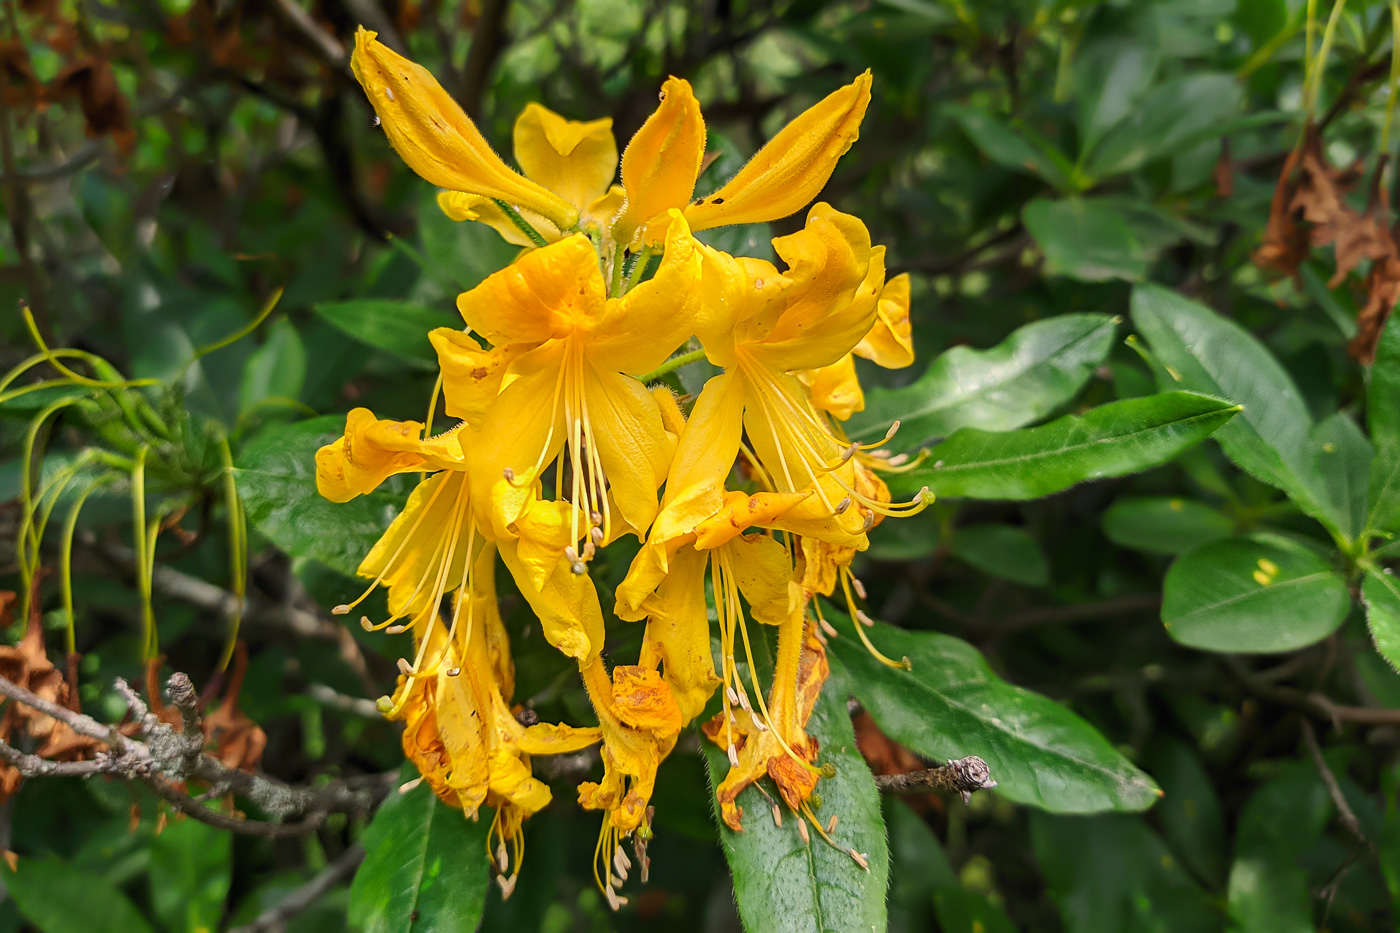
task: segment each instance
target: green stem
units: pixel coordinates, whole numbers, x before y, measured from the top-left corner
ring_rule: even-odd
[[[501,199],[491,199],[495,203],[513,224],[521,230],[531,241],[535,246],[542,247],[547,245],[545,238],[530,224],[526,221],[516,209]]]
[[[626,291],[630,291],[638,284],[652,257],[653,253],[651,246],[645,246],[636,258],[626,282]]]
[[[651,372],[637,377],[642,383],[650,383],[688,364],[699,361],[705,357],[705,350],[701,348],[678,355],[669,359],[659,367]]]

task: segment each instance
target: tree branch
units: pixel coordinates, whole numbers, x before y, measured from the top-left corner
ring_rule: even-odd
[[[230,929],[229,933],[282,933],[290,920],[307,909],[328,891],[353,874],[366,855],[363,847],[357,842],[308,882],[295,890],[279,903],[258,916],[253,922]]]
[[[996,787],[998,782],[991,778],[989,765],[979,756],[969,756],[958,760],[949,760],[945,765],[924,770],[900,774],[875,776],[876,785],[882,792],[902,795],[935,792],[960,795],[965,803],[969,802],[973,792]]]

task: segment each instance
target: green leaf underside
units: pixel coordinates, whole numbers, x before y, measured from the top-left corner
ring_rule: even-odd
[[[1344,581],[1322,558],[1296,543],[1273,535],[1248,538],[1228,538],[1207,543],[1183,554],[1172,565],[1164,582],[1162,621],[1174,640],[1189,646],[1213,651],[1264,653],[1288,651],[1314,643],[1335,631],[1345,618],[1352,602]]]
[[[0,860],[0,878],[4,883],[7,893],[19,910],[42,933],[87,933],[98,929],[134,933],[152,933],[152,928],[126,896],[104,877],[53,858],[20,858],[17,871],[11,871],[4,860]]]
[[[264,535],[293,557],[311,557],[346,575],[353,577],[360,563],[397,514],[403,501],[382,489],[338,505],[323,499],[315,488],[315,450],[343,435],[345,417],[334,414],[290,425],[274,425],[263,430],[246,445],[236,459],[236,481],[250,522]]]
[[[744,811],[742,833],[735,833],[716,818],[722,846],[732,874],[736,901],[746,930],[760,933],[849,933],[856,930],[883,933],[887,924],[885,901],[889,861],[880,797],[868,768],[856,748],[854,733],[843,695],[829,682],[820,696],[806,731],[821,743],[817,762],[835,764],[837,776],[820,780],[817,790],[824,802],[815,815],[825,823],[833,814],[840,817],[833,838],[843,850],[831,847],[809,828],[810,844],[803,844],[794,815],[783,804],[783,826],[773,824],[770,802],[751,786],[737,798]],[[725,752],[704,739],[705,756],[712,787],[717,787],[730,769]],[[869,871],[864,871],[844,849],[854,848],[868,858]]]
[[[1400,671],[1400,581],[1387,571],[1369,570],[1366,575],[1362,589],[1362,594],[1366,609],[1368,627],[1377,650],[1395,670]]]
[[[1000,680],[975,648],[960,639],[938,633],[905,631],[879,622],[867,631],[874,645],[889,657],[911,659],[912,671],[888,668],[871,656],[850,627],[856,624],[833,610],[826,610],[840,634],[829,643],[833,669],[888,736],[933,761],[979,755],[988,762],[1000,796],[1055,812],[1082,813],[1110,810],[1144,810],[1160,796],[1155,784],[1084,720],[1056,701]]]
[[[406,793],[391,795],[376,813],[362,840],[367,854],[351,884],[349,918],[353,928],[364,933],[424,933],[475,930],[481,918],[489,885],[489,870],[486,857],[486,837],[491,824],[492,813],[483,807],[476,821],[441,802],[424,782]],[[405,781],[418,776],[411,763],[404,766]]]
[[[1001,433],[965,427],[930,452],[929,463],[908,473],[891,475],[889,482],[896,495],[912,495],[925,484],[937,495],[958,498],[1021,500],[1044,497],[1085,481],[1134,473],[1165,462],[1226,424],[1238,412],[1238,406],[1212,397],[1185,392],[1170,392],[1113,402],[1077,415],[1066,416],[1039,427]]]
[[[1111,350],[1117,319],[1097,314],[1068,314],[1022,326],[1001,343],[985,351],[956,346],[935,358],[918,381],[897,389],[872,388],[866,392],[866,409],[853,415],[845,430],[852,441],[868,442],[882,437],[894,420],[902,424],[893,442],[896,448],[907,449],[932,438],[946,436],[961,427],[977,427],[987,430],[1012,430],[1046,416],[1075,396]]]

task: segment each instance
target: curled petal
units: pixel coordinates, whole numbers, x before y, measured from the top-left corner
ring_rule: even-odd
[[[686,216],[695,231],[725,225],[771,221],[795,213],[817,196],[830,177],[838,160],[847,152],[855,140],[870,100],[871,74],[868,70],[851,84],[836,91],[793,120],[771,140],[720,190],[686,209]]]
[[[456,431],[425,440],[421,439],[423,426],[420,422],[379,420],[368,409],[357,408],[348,413],[344,437],[317,450],[316,459],[318,493],[334,502],[344,502],[372,491],[391,475],[407,472],[461,467],[464,457]]]
[[[602,312],[605,302],[605,287],[594,248],[587,236],[577,234],[550,245],[530,252],[511,265],[491,275],[474,288],[457,296],[457,307],[466,325],[496,346],[514,343],[537,343],[567,334],[572,328],[589,323]]]
[[[534,247],[535,243],[491,198],[459,191],[441,191],[437,197],[437,203],[445,215],[455,221],[473,221],[486,224],[496,230],[507,242],[520,247]],[[554,224],[532,211],[522,209],[521,216],[548,242],[555,242],[562,236]]]
[[[863,410],[865,406],[864,394],[858,378],[852,354],[848,353],[836,362],[822,368],[798,372],[799,379],[808,387],[813,406],[842,420],[848,419],[852,414]]]
[[[689,83],[679,78],[671,77],[662,85],[660,105],[631,139],[622,157],[621,177],[627,200],[625,213],[618,223],[616,235],[620,243],[633,242],[635,232],[643,232],[648,243],[660,242],[666,227],[665,221],[655,230],[648,223],[670,209],[682,209],[690,201],[703,159],[706,135],[700,108]]]
[[[503,378],[510,364],[528,349],[528,345],[513,344],[486,350],[470,334],[451,328],[437,328],[429,332],[429,339],[436,352],[443,379],[444,411],[449,417],[461,419],[472,425],[480,425],[500,391]]]
[[[617,170],[618,154],[609,118],[586,122],[568,120],[536,103],[529,103],[516,120],[513,136],[516,161],[531,180],[543,185],[582,211],[607,192]]]
[[[695,527],[697,548],[705,549],[716,548],[731,541],[753,526],[768,526],[812,494],[810,489],[791,493],[748,493],[733,491],[725,492],[723,505],[719,511]]]
[[[888,279],[880,293],[876,308],[876,320],[870,331],[854,349],[854,353],[888,369],[904,368],[912,364],[915,357],[912,340],[910,317],[910,279],[907,273]]]
[[[351,60],[352,70],[369,98],[393,147],[408,166],[430,183],[446,189],[482,195],[535,211],[562,229],[575,225],[579,211],[559,196],[513,171],[494,153],[475,125],[428,71],[376,41],[376,33],[359,28]]]

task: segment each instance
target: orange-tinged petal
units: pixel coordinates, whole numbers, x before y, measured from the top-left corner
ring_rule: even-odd
[[[700,303],[698,290],[702,261],[697,246],[678,211],[673,211],[663,259],[655,275],[620,298],[608,300],[604,312],[590,335],[589,357],[599,368],[638,374],[648,373],[659,366],[694,333]]]
[[[376,41],[376,33],[361,28],[357,31],[355,48],[351,60],[352,69],[369,98],[393,147],[408,165],[428,182],[446,189],[482,195],[537,212],[562,229],[574,226],[578,218],[578,209],[554,193],[514,172],[494,153],[475,125],[428,71]]]
[[[715,671],[711,647],[704,578],[709,559],[709,555],[687,547],[680,550],[672,560],[670,570],[653,595],[645,600],[642,607],[648,618],[639,665],[648,668],[662,667],[662,675],[669,686],[685,724],[698,715],[721,682]]]
[[[446,216],[455,221],[472,221],[484,223],[496,230],[508,243],[523,247],[534,247],[535,243],[500,207],[494,200],[483,196],[457,191],[441,191],[437,196],[437,203]],[[521,210],[521,216],[548,242],[556,242],[562,235],[555,225],[543,217],[529,210]]]
[[[529,252],[511,265],[491,275],[476,287],[458,296],[457,307],[467,325],[496,346],[514,343],[535,343],[567,335],[573,328],[589,322],[602,311],[605,301],[605,287],[594,248],[587,236],[576,234],[551,245]]]
[[[808,388],[813,406],[842,420],[847,420],[853,413],[864,410],[865,404],[864,394],[858,378],[852,354],[848,353],[836,362],[818,369],[802,371],[797,375]]]
[[[612,712],[627,726],[660,737],[677,735],[683,726],[682,715],[669,687],[657,672],[640,666],[618,665],[613,670]]]
[[[792,121],[771,140],[719,191],[686,209],[686,215],[695,231],[725,225],[770,221],[793,214],[815,198],[829,179],[838,161],[855,141],[870,100],[871,74],[868,70],[851,84],[837,90]]]
[[[870,360],[887,369],[899,369],[911,365],[915,359],[910,320],[910,277],[906,272],[886,281],[879,295],[876,310],[876,320],[868,334],[852,350],[857,355]]]
[[[797,492],[781,493],[764,492],[751,494],[739,491],[726,491],[722,508],[713,515],[695,527],[696,538],[695,547],[703,549],[716,548],[735,539],[753,526],[768,526],[812,494],[810,489]]]
[[[609,118],[586,122],[568,120],[536,103],[529,103],[517,118],[514,128],[514,148],[516,160],[528,178],[543,185],[582,211],[607,192],[617,170],[618,154]]]
[[[457,431],[453,431],[427,440],[421,440],[423,426],[420,422],[379,420],[368,409],[358,408],[348,413],[344,437],[319,449],[316,458],[318,493],[334,502],[345,502],[375,489],[389,476],[405,472],[463,468],[464,458]]]
[[[499,553],[540,622],[546,640],[567,656],[583,663],[596,658],[603,645],[604,630],[601,610],[593,584],[587,574],[574,575],[566,562],[560,561],[542,587],[533,587],[530,574],[517,557],[517,542],[510,540],[498,542]]]
[[[518,743],[520,750],[526,754],[537,755],[565,754],[581,750],[599,742],[602,736],[601,728],[595,727],[575,727],[562,724],[539,723],[525,729],[522,737]]]
[[[619,243],[634,242],[634,232],[643,234],[648,243],[660,242],[667,224],[663,221],[657,229],[648,229],[649,222],[671,209],[683,209],[690,201],[703,159],[706,135],[700,108],[689,83],[679,78],[671,77],[662,85],[660,105],[631,139],[622,157],[621,177],[627,198],[626,212],[618,223],[616,234]]]

